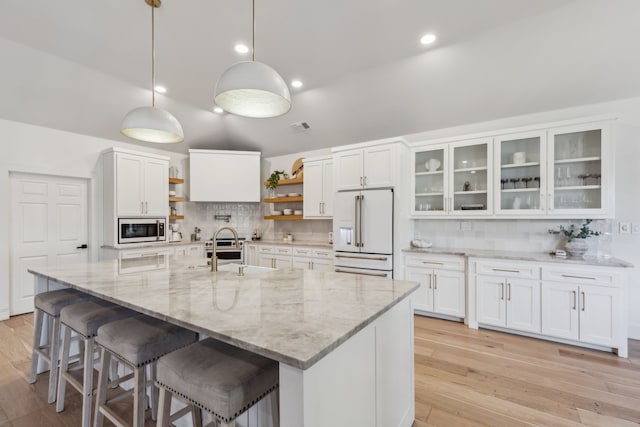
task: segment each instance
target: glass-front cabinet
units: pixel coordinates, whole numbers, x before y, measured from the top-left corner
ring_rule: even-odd
[[[441,216],[445,215],[468,216],[488,215],[492,213],[492,200],[489,188],[491,176],[492,147],[490,139],[462,141],[444,145],[433,145],[413,149],[412,177],[413,199],[412,216]]]
[[[496,175],[493,185],[496,202],[495,212],[499,214],[514,215],[546,215],[547,180],[546,171],[546,131],[533,131],[524,133],[513,134],[497,137],[494,140]]]
[[[613,192],[613,182],[609,165],[610,146],[609,135],[609,123],[551,129],[549,132],[548,155],[550,168],[548,172],[548,210],[551,215],[568,215],[579,213],[590,214],[594,215],[607,213],[611,203],[611,196]]]

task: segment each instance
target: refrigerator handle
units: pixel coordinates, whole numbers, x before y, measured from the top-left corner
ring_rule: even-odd
[[[356,194],[355,199],[354,219],[355,239],[355,246],[359,248],[359,202],[360,196]]]
[[[362,241],[362,230],[363,226],[362,215],[362,204],[364,199],[364,195],[361,195],[360,198],[359,220],[359,243],[360,247],[363,247],[364,245]],[[365,178],[365,183],[366,181],[366,176]]]

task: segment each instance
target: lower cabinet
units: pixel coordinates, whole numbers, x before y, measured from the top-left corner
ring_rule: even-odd
[[[540,333],[541,320],[540,315],[541,304],[540,297],[540,280],[485,276],[481,275],[476,278],[477,300],[477,319],[479,323],[530,332]]]
[[[204,249],[203,245],[199,244],[197,245],[188,245],[176,246],[174,252],[176,256],[200,257],[204,257]]]
[[[419,290],[414,293],[414,308],[418,313],[425,312],[439,314],[461,318],[465,318],[466,305],[464,258],[455,256],[408,254],[405,258],[405,279],[418,282],[420,286]]]
[[[333,250],[326,248],[304,246],[294,246],[253,244],[248,246],[247,251],[247,264],[280,269],[288,269],[292,268],[309,270],[324,271],[328,272],[333,271]]]

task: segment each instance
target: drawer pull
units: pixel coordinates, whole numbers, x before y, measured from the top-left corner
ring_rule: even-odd
[[[568,275],[562,274],[561,276],[565,278],[581,279],[590,280],[596,280],[596,278],[595,277],[583,276]]]
[[[500,286],[501,286],[500,295],[500,300],[504,300],[504,283],[501,283]]]
[[[511,299],[511,284],[509,283],[507,283],[507,300],[510,301]]]
[[[372,258],[366,257],[353,256],[343,255],[335,255],[336,258],[342,258],[355,259],[366,260],[383,261],[387,261],[388,258],[386,257],[377,257]]]
[[[492,271],[499,272],[519,273],[522,272],[519,270],[507,269],[503,269],[493,268]]]
[[[572,310],[576,310],[577,297],[577,293],[574,289],[574,291],[572,291],[573,303]]]
[[[441,266],[445,264],[442,262],[423,261],[421,262],[424,264],[441,265]]]
[[[431,289],[432,289],[433,285],[432,287],[433,279],[433,275],[431,274],[427,275],[429,276],[429,284],[428,288]]]
[[[335,272],[339,272],[343,273],[361,275],[377,277],[387,277],[387,273],[368,273],[357,271],[350,271],[339,269],[335,269]]]
[[[581,308],[583,312],[587,310],[585,310],[586,301],[585,292],[581,292],[582,298],[582,306]]]

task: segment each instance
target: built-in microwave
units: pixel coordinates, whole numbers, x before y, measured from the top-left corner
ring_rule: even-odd
[[[118,244],[166,241],[166,217],[158,218],[118,218]]]

